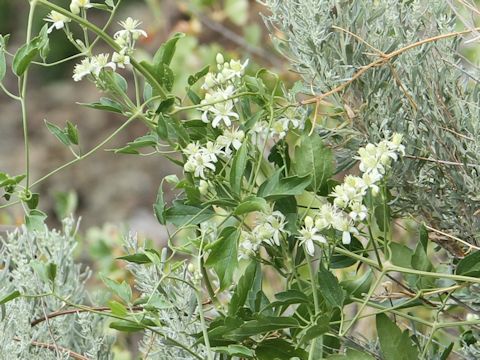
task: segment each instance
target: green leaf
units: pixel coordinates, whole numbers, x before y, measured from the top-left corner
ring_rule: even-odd
[[[123,114],[123,109],[121,104],[115,101],[108,98],[103,97],[99,99],[99,102],[91,103],[77,103],[80,105],[90,108],[100,110]]]
[[[337,279],[334,274],[327,270],[324,266],[320,266],[318,275],[319,289],[321,289],[322,295],[330,306],[337,307],[341,309],[345,299],[345,292],[339,284]]]
[[[238,282],[229,304],[228,311],[228,316],[235,316],[238,310],[243,307],[247,299],[249,293],[254,283],[256,277],[261,268],[259,263],[255,261],[251,261],[251,262]]]
[[[46,268],[47,276],[48,280],[50,280],[53,284],[55,281],[55,280],[57,273],[57,265],[53,263],[49,263]]]
[[[21,296],[21,293],[17,290],[14,291],[6,296],[0,299],[0,305],[3,305]]]
[[[25,202],[30,210],[32,210],[36,209],[39,203],[39,201],[40,197],[38,193],[31,193],[30,198],[27,200]]]
[[[297,328],[300,326],[298,322],[295,318],[291,317],[282,317],[266,316],[264,317],[260,317],[255,320],[247,321],[241,325],[238,329],[234,330],[231,334],[226,335],[225,338],[229,338],[235,340],[240,340],[252,336],[269,332],[276,331],[288,328]]]
[[[349,267],[357,263],[359,261],[350,257],[338,253],[334,253],[331,257],[330,268],[335,269],[339,269]],[[351,252],[358,254],[362,253],[364,249],[362,244],[356,237],[352,237],[350,244],[346,245],[341,245]]]
[[[122,93],[127,93],[128,87],[128,83],[126,79],[121,75],[115,72],[113,74],[116,85],[124,92]]]
[[[329,331],[330,315],[323,314],[316,319],[314,324],[309,326],[301,331],[296,337],[300,338],[299,345],[305,344],[314,339],[319,337]]]
[[[126,321],[116,321],[111,323],[110,323],[109,327],[116,330],[123,332],[130,333],[135,332],[142,331],[147,327],[141,323],[132,322]]]
[[[163,184],[165,180],[165,177],[161,182],[161,183],[158,189],[157,194],[156,201],[153,207],[155,215],[160,224],[164,225],[166,224],[165,209],[165,204],[163,190]]]
[[[232,190],[234,194],[239,195],[241,191],[242,181],[245,171],[247,165],[248,155],[248,147],[246,141],[240,148],[235,155],[233,159],[230,175],[230,183]]]
[[[378,314],[376,317],[376,327],[381,349],[384,356],[385,360],[409,360],[418,358],[418,349],[413,344],[409,337],[408,331],[402,332],[399,327],[384,314]]]
[[[77,126],[72,124],[71,122],[67,121],[67,130],[66,132],[71,143],[77,145],[79,144],[79,136]]]
[[[363,274],[363,275],[359,277],[357,276],[350,280],[343,280],[340,284],[341,287],[346,290],[347,294],[354,297],[362,297],[362,294],[368,293],[370,289],[372,283],[373,275],[371,269],[370,269]]]
[[[302,135],[299,146],[295,148],[295,165],[298,176],[302,176],[311,175],[311,186],[315,192],[319,191],[323,186],[326,186],[328,180],[333,174],[335,169],[334,164],[334,159],[332,150],[324,145],[322,140],[318,135],[310,136],[306,135]]]
[[[211,348],[213,351],[231,356],[235,356],[243,358],[252,358],[255,356],[255,352],[252,350],[242,345],[238,345],[232,344],[231,345]]]
[[[38,36],[34,38],[29,42],[25,44],[19,48],[14,57],[13,63],[12,65],[14,73],[18,76],[22,76],[36,56],[39,55],[40,51],[45,49],[46,44],[45,41],[48,41],[48,36],[45,40],[45,36]]]
[[[25,223],[28,230],[33,231],[43,231],[45,228],[45,220],[48,216],[43,212],[39,210],[33,209],[35,210],[30,210],[30,212],[26,215],[25,216]]]
[[[268,209],[268,204],[266,200],[262,198],[256,197],[253,196],[246,199],[240,204],[237,207],[234,212],[234,215],[241,215],[252,212],[257,211],[264,212]]]
[[[46,120],[44,120],[45,123],[50,133],[54,135],[57,139],[65,145],[67,146],[71,145],[71,142],[67,133],[55,124],[51,123]]]
[[[167,113],[172,107],[175,103],[175,97],[171,96],[172,97],[167,97],[167,98],[161,101],[156,111],[156,113],[160,114],[161,113]]]
[[[216,213],[210,208],[202,208],[194,206],[186,205],[179,201],[174,201],[172,207],[168,208],[165,212],[165,217],[166,221],[171,223],[179,227],[188,224],[197,225],[211,218]]]
[[[195,74],[188,77],[188,84],[189,86],[193,86],[196,83],[202,78],[209,72],[209,65],[206,66],[196,73]]]
[[[132,297],[132,291],[130,285],[129,285],[124,281],[120,283],[114,280],[110,279],[102,274],[100,274],[100,276],[105,285],[116,295],[120,298],[127,303],[131,303]]]
[[[183,33],[176,33],[167,41],[163,44],[159,48],[154,56],[153,62],[156,67],[159,63],[160,64],[170,65],[176,49],[176,45],[179,39],[183,38],[186,35]]]
[[[119,257],[116,259],[122,260],[133,263],[140,264],[144,264],[151,263],[151,261],[148,256],[144,253],[137,253],[135,254],[127,255],[120,257]]]
[[[290,305],[295,304],[309,303],[309,299],[304,293],[294,289],[290,289],[276,294],[275,295],[276,301],[271,302],[267,307],[275,307],[286,306]]]
[[[256,355],[259,360],[289,360],[297,358],[301,360],[308,360],[308,353],[304,350],[300,348],[297,349],[294,345],[286,340],[282,339],[271,339],[269,340],[265,340],[260,343],[255,350]]]
[[[4,80],[6,73],[6,64],[5,51],[3,47],[0,47],[0,83]]]
[[[128,312],[125,306],[116,301],[113,300],[108,302],[108,306],[110,307],[112,314],[123,317],[126,317],[128,314]]]
[[[459,261],[455,273],[458,275],[468,276],[475,277],[480,277],[480,251],[476,251],[471,253]]]
[[[411,261],[413,254],[412,250],[406,246],[402,244],[391,242],[390,245],[390,249],[392,253],[392,263],[397,266],[405,267],[409,268],[411,265]]]
[[[211,246],[212,250],[209,255],[205,265],[214,268],[220,281],[220,288],[223,289],[227,288],[232,283],[233,275],[238,262],[237,249],[240,232],[236,227],[226,227],[220,232],[219,239]]]
[[[306,187],[310,184],[311,180],[309,175],[303,177],[293,176],[285,178],[280,179],[282,169],[279,169],[268,179],[261,185],[257,193],[257,196],[265,198],[267,200],[277,200],[288,196],[297,195],[301,195],[304,191]]]

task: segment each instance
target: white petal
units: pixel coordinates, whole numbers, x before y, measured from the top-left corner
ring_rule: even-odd
[[[347,245],[351,243],[351,237],[350,233],[345,231],[345,232],[342,233],[342,243],[345,245]]]

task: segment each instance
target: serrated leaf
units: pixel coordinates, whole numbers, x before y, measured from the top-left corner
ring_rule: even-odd
[[[311,179],[309,175],[303,177],[293,176],[284,178],[280,178],[282,169],[280,169],[262,184],[257,192],[257,196],[265,198],[267,200],[277,200],[286,197],[296,195],[301,195],[310,183]]]
[[[165,217],[166,221],[171,223],[177,226],[182,226],[188,224],[193,225],[197,225],[211,218],[215,214],[213,210],[209,208],[202,208],[194,206],[186,205],[178,201],[174,201],[172,207],[168,208],[165,212]]]
[[[234,227],[226,227],[220,232],[219,239],[211,247],[211,251],[205,264],[206,266],[213,267],[220,281],[220,288],[223,289],[227,288],[232,283],[233,275],[238,263],[237,246],[238,248],[238,239],[241,231]]]
[[[343,305],[345,298],[345,292],[339,284],[337,279],[334,274],[328,271],[323,265],[319,267],[318,279],[319,287],[321,290],[322,295],[330,306],[339,308],[341,309]]]
[[[480,277],[480,251],[476,251],[471,253],[459,261],[455,273],[459,275],[474,277]]]
[[[311,186],[315,192],[319,191],[322,187],[326,185],[327,180],[334,174],[334,157],[331,149],[326,147],[321,139],[318,135],[311,136],[303,135],[300,139],[300,145],[295,148],[295,166],[298,176],[302,176],[311,175]]]
[[[384,314],[378,314],[376,317],[376,325],[381,349],[384,356],[385,360],[409,360],[418,358],[418,349],[413,344],[409,337],[408,331],[402,332],[399,327]]]
[[[244,273],[238,282],[229,304],[228,311],[229,316],[235,316],[238,310],[243,307],[247,299],[249,293],[254,283],[256,277],[260,271],[260,264],[253,260],[246,269]]]

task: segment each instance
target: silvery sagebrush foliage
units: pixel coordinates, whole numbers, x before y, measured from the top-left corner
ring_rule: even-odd
[[[427,43],[409,50],[369,70],[344,90],[328,97],[329,107],[340,114],[334,127],[320,130],[332,143],[348,141],[353,149],[365,140],[376,141],[386,132],[396,131],[405,134],[405,145],[410,156],[396,165],[393,185],[395,190],[394,209],[403,214],[420,215],[432,226],[477,245],[480,235],[480,122],[478,66],[468,63],[461,53],[463,38],[458,36]],[[310,87],[315,94],[325,93],[347,81],[359,70],[386,54],[426,38],[455,31],[458,20],[446,1],[405,1],[269,0],[264,2],[272,13],[264,16],[279,48],[292,62],[293,67],[305,78],[307,92]],[[349,123],[347,129],[338,126],[343,123]],[[463,2],[454,2],[460,9]],[[347,160],[351,158],[351,153],[346,152]]]
[[[91,275],[88,269],[74,261],[74,251],[76,247],[75,236],[78,224],[69,218],[64,221],[62,231],[42,229],[30,231],[23,227],[16,230],[0,240],[0,299],[16,291],[24,295],[2,305],[0,327],[0,359],[70,359],[69,351],[94,359],[113,359],[110,349],[113,339],[109,336],[104,335],[104,320],[97,315],[89,313],[80,313],[56,317],[36,324],[32,323],[54,312],[64,310],[66,306],[59,298],[52,296],[41,296],[52,292],[52,282],[46,273],[49,264],[56,264],[54,282],[55,292],[60,297],[79,304],[89,300],[85,288],[85,282]],[[56,352],[51,346],[57,344],[59,348]],[[51,348],[44,348],[46,343]]]
[[[45,256],[33,259],[35,251],[22,252],[20,240],[4,247],[12,258],[25,263],[18,271],[31,283],[7,282],[0,298],[2,309],[30,304],[21,332],[7,338],[8,345],[50,356],[89,345],[87,357],[100,358],[101,338],[54,343],[47,349],[36,349],[32,341],[49,341],[63,320],[83,334],[93,334],[100,315],[109,318],[109,328],[126,333],[141,332],[139,348],[145,358],[157,359],[337,359],[444,359],[451,355],[462,358],[475,357],[478,344],[475,292],[480,280],[480,253],[474,244],[478,235],[478,87],[472,70],[459,61],[460,33],[412,46],[419,39],[452,31],[456,17],[442,2],[396,1],[266,1],[271,11],[267,23],[283,32],[279,45],[307,81],[290,89],[268,68],[255,71],[248,59],[235,59],[219,52],[211,63],[189,77],[183,94],[173,93],[176,77],[170,66],[183,34],[174,34],[150,58],[139,60],[136,51],[139,39],[148,36],[140,21],[130,17],[113,23],[120,1],[72,0],[68,9],[45,0],[30,0],[30,15],[39,5],[51,11],[37,37],[33,35],[31,15],[25,43],[13,56],[12,69],[19,82],[18,97],[2,85],[2,90],[25,109],[28,70],[34,66],[47,66],[51,32],[62,31],[77,50],[72,67],[74,82],[91,81],[103,95],[97,102],[81,105],[122,115],[126,120],[110,135],[88,152],[78,153],[81,138],[75,125],[69,122],[62,128],[46,121],[47,130],[73,152],[73,160],[32,183],[27,155],[25,175],[12,176],[0,172],[0,184],[4,200],[24,205],[26,228],[16,237],[44,241],[46,215],[37,208],[39,195],[31,191],[36,184],[101,149],[134,120],[145,124],[146,134],[115,150],[116,154],[165,156],[180,168],[178,174],[162,179],[153,208],[155,217],[169,231],[168,248],[160,250],[138,244],[134,236],[126,237],[126,255],[119,258],[133,275],[134,285],[101,276],[112,297],[103,307],[87,306],[79,286],[56,286],[66,279],[77,285],[79,273],[65,267],[73,249],[57,244],[44,244]],[[433,247],[431,242],[442,229],[452,238],[471,246],[458,260]],[[82,310],[84,314],[56,317],[32,327],[30,313],[40,317],[44,307]],[[8,35],[0,37],[0,81],[7,75]],[[101,29],[88,20],[93,10],[109,13],[108,25]],[[411,215],[420,225],[398,232],[395,220]],[[362,336],[364,321],[377,330],[373,337]],[[170,204],[164,200],[164,190],[170,186],[176,197]],[[2,276],[17,268],[11,260],[2,270]],[[28,135],[28,115],[22,110],[24,132]],[[97,40],[102,40],[108,46],[97,52]],[[299,102],[298,94],[309,92],[311,97]],[[11,318],[5,318],[0,326],[12,326]],[[84,30],[77,35],[71,30],[74,25]],[[395,56],[388,55],[409,45]]]
[[[188,282],[190,275],[185,265],[180,264],[172,270],[166,263],[165,250],[159,258],[155,254],[151,254],[157,261],[147,266],[133,263],[128,263],[127,268],[135,279],[135,287],[139,293],[140,301],[144,300],[149,305],[158,311],[157,316],[162,325],[160,328],[168,338],[183,344],[200,356],[205,357],[206,353],[203,344],[195,344],[195,339],[189,335],[201,332],[200,324],[198,320],[198,310],[195,290]],[[151,332],[146,332],[139,345],[140,350],[145,358],[162,360],[175,359],[194,359],[190,353],[183,349],[171,345],[167,339]],[[139,245],[136,236],[130,235],[126,238],[126,254],[145,253],[145,247]]]

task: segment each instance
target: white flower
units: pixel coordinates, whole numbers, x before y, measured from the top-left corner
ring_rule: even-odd
[[[282,120],[276,120],[272,125],[270,132],[272,136],[278,136],[280,140],[281,139],[285,137],[288,130],[288,123],[286,123]]]
[[[333,224],[333,227],[337,230],[342,232],[342,243],[346,245],[350,244],[351,240],[351,234],[358,234],[358,230],[354,227],[352,220],[344,216],[338,216]]]
[[[53,23],[49,28],[48,27],[47,33],[51,33],[54,29],[58,30],[64,28],[65,23],[67,23],[71,21],[71,19],[55,11],[51,11],[44,20]]]
[[[301,124],[301,122],[296,116],[296,112],[290,108],[289,108],[283,113],[283,117],[282,117],[277,121],[283,122],[285,127],[288,128],[291,126],[292,130],[293,129],[301,128],[303,124]]]
[[[232,151],[231,148],[232,146],[237,151],[242,145],[243,141],[245,137],[245,133],[241,130],[235,129],[226,129],[223,134],[218,137],[216,141],[218,145],[219,145],[223,148],[226,155],[230,155]]]
[[[93,72],[94,72],[96,68],[95,66],[89,58],[86,58],[82,60],[80,64],[75,65],[73,77],[74,81],[78,82],[79,81],[83,79],[84,77],[89,75]]]
[[[336,217],[340,216],[339,215],[339,214],[336,207],[331,205],[330,203],[325,203],[327,204],[322,205],[318,214],[315,220],[315,227],[320,230],[327,229],[331,227],[336,220]]]
[[[372,172],[365,173],[362,175],[362,179],[365,185],[366,186],[371,189],[373,197],[377,195],[379,191],[379,187],[376,184],[382,177],[379,173],[375,171],[370,171]]]
[[[362,221],[367,217],[368,213],[366,206],[359,202],[355,202],[351,204],[350,205],[350,210],[351,210],[349,214],[350,218],[354,221]]]
[[[233,60],[233,59],[228,63],[223,64],[223,68],[221,72],[221,74],[224,80],[229,80],[237,78],[241,78],[244,74],[249,61],[248,58],[243,64],[238,60]]]
[[[304,222],[304,227],[299,231],[301,235],[297,237],[300,241],[300,245],[305,245],[307,253],[311,256],[313,256],[315,251],[314,246],[314,242],[327,243],[327,240],[322,235],[318,234],[318,229],[314,225],[314,221],[310,216],[306,216]]]
[[[119,24],[123,27],[123,30],[118,31],[114,34],[114,38],[116,39],[121,38],[128,38],[130,37],[130,35],[133,40],[137,40],[140,36],[147,37],[148,37],[148,34],[143,30],[137,28],[142,24],[141,22],[130,17],[128,17],[125,21],[121,21]]]
[[[119,52],[121,53],[114,52],[112,56],[112,61],[117,64],[119,68],[125,68],[126,65],[130,65],[130,58],[129,56],[125,54],[125,49],[121,49],[123,50]]]
[[[239,119],[239,115],[233,110],[234,106],[232,101],[224,101],[226,102],[221,102],[209,107],[202,115],[202,121],[208,123],[208,119],[207,115],[209,112],[213,115],[213,119],[211,123],[212,127],[216,128],[223,122],[225,126],[230,127],[232,123],[232,119]]]
[[[334,204],[338,207],[343,209],[349,206],[350,203],[357,202],[362,202],[363,197],[366,192],[366,187],[362,179],[355,176],[350,175],[345,178],[344,183],[336,186],[331,194],[334,198]]]
[[[82,8],[87,9],[93,7],[93,6],[90,2],[90,0],[72,0],[70,6],[70,8],[71,12],[78,15],[80,13],[80,9]]]
[[[185,155],[190,156],[200,151],[201,145],[197,142],[193,142],[195,143],[189,143],[182,151]]]
[[[194,177],[205,179],[206,178],[205,171],[210,170],[215,171],[216,167],[215,166],[216,158],[213,158],[211,154],[204,148],[200,148],[198,151],[190,155],[187,161],[184,165],[184,169],[186,172],[190,172],[194,174]]]
[[[206,90],[208,90],[214,87],[218,84],[216,77],[213,73],[209,72],[206,76],[204,82],[204,83],[201,87],[201,89]]]
[[[256,238],[253,233],[244,231],[242,231],[240,237],[240,242],[238,252],[239,259],[248,259],[256,254],[260,245],[260,243]]]
[[[211,161],[216,162],[218,161],[218,156],[222,155],[223,153],[221,146],[217,144],[210,141],[209,141],[203,149],[203,153],[209,156],[210,156]]]
[[[265,215],[261,217],[262,223],[255,228],[259,227],[254,231],[262,240],[272,245],[280,246],[280,238],[282,234],[286,233],[285,226],[286,225],[285,216],[281,212],[277,211],[273,211],[271,214]]]
[[[97,76],[99,76],[100,72],[104,69],[109,68],[115,71],[116,67],[115,63],[113,62],[109,62],[109,54],[101,54],[94,56],[91,61],[92,66],[93,65],[94,69],[93,73]]]

